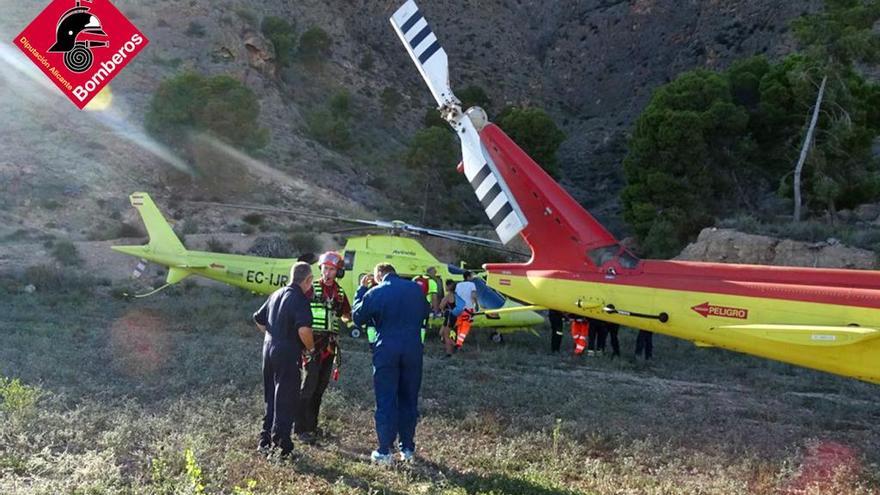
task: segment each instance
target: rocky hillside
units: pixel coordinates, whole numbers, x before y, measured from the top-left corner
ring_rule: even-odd
[[[793,266],[823,268],[878,269],[878,256],[874,251],[849,247],[832,238],[821,242],[809,243],[758,235],[747,234],[729,229],[706,228],[702,231],[696,241],[686,247],[676,259],[694,261],[704,261],[782,266]]]
[[[234,229],[238,222],[223,214],[187,206],[186,199],[218,199],[315,207],[344,213],[386,210],[410,221],[409,209],[385,204],[381,192],[370,186],[382,163],[393,169],[410,136],[418,129],[431,99],[387,22],[399,1],[190,1],[172,0],[148,3],[120,0],[115,3],[152,41],[113,83],[114,101],[109,112],[79,112],[59,95],[10,44],[0,43],[0,55],[6,67],[0,75],[0,231],[0,236],[44,234],[87,238],[104,222],[108,228],[126,218],[128,192],[147,189],[161,202],[174,205],[175,215],[217,218],[202,225],[203,230]],[[791,18],[818,7],[818,2],[624,0],[537,2],[518,0],[459,2],[443,1],[422,2],[423,10],[449,53],[454,86],[477,84],[487,90],[495,112],[507,103],[526,103],[545,107],[569,136],[560,151],[565,183],[576,197],[619,231],[616,202],[627,131],[656,86],[693,67],[723,67],[733,59],[758,53],[783,54],[791,48],[786,26]],[[262,125],[270,130],[271,144],[252,158],[207,146],[208,160],[230,166],[236,180],[204,185],[200,177],[181,186],[174,181],[191,166],[150,140],[141,129],[151,96],[163,80],[183,71],[231,75],[255,91],[260,98]],[[259,20],[270,14],[295,21],[297,33],[318,25],[332,36],[332,54],[318,70],[295,63],[286,69],[277,65],[272,45],[260,32]],[[344,152],[328,149],[307,136],[303,115],[326,102],[329,93],[344,88],[353,95],[355,147]],[[41,6],[28,1],[6,4],[0,23],[0,40],[11,40],[37,13]],[[383,113],[379,95],[389,87],[399,93],[400,103],[391,114]]]

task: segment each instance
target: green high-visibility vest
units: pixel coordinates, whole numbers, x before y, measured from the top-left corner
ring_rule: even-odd
[[[340,318],[338,314],[341,309],[337,307],[337,301],[326,301],[323,296],[323,287],[320,281],[313,282],[313,297],[310,303],[310,307],[313,321],[312,326],[313,330],[319,332],[326,332],[339,333],[341,326]],[[340,286],[336,288],[344,297],[344,291]]]
[[[429,288],[428,293],[426,296],[427,301],[430,303],[432,302],[432,294],[439,294],[439,290],[438,283],[432,277],[428,277],[428,286]]]

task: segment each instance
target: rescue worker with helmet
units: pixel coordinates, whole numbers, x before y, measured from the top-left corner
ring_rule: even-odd
[[[311,307],[316,358],[305,367],[301,393],[301,405],[298,409],[294,430],[301,441],[307,444],[315,444],[318,436],[318,418],[323,395],[329,383],[331,375],[337,380],[341,356],[339,345],[339,333],[351,319],[351,305],[345,293],[336,280],[344,275],[344,266],[343,257],[335,251],[328,251],[321,255],[318,261],[321,277],[313,282],[310,309]]]

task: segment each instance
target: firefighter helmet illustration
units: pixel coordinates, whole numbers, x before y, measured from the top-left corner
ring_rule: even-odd
[[[72,72],[81,73],[89,69],[93,61],[92,48],[109,47],[109,41],[79,40],[80,35],[85,34],[99,36],[107,36],[98,17],[89,12],[89,8],[81,5],[81,0],[76,0],[76,6],[64,13],[57,24],[56,33],[56,43],[47,51],[52,52],[64,52],[63,60],[66,67]],[[84,0],[90,3],[92,0]]]

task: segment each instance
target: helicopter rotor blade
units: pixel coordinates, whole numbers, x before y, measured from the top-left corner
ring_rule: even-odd
[[[407,0],[390,18],[392,26],[438,104],[441,115],[451,126],[461,141],[463,160],[463,171],[502,243],[507,244],[526,227],[527,221],[506,183],[482,143],[479,131],[489,123],[484,111],[475,107],[462,113],[461,102],[453,95],[449,82],[448,57],[414,0]]]
[[[517,251],[502,248],[502,243],[496,240],[455,232],[416,226],[400,221],[369,220],[343,217],[332,215],[316,213],[304,210],[253,205],[200,201],[192,201],[188,203],[209,206],[266,212],[270,213],[281,213],[363,225],[366,228],[376,228],[418,234],[422,234],[457,242],[482,246],[506,253],[522,256],[528,256],[528,254]]]
[[[464,244],[468,244],[483,247],[502,253],[524,257],[528,257],[530,254],[519,251],[509,249],[502,247],[495,241],[488,239],[482,239],[489,242],[481,242],[476,240],[459,238],[453,235],[448,235],[441,232],[436,232],[431,234],[426,234],[442,239]]]
[[[338,221],[351,221],[350,219],[324,214],[316,213],[311,211],[255,205],[239,204],[215,202],[203,201],[188,201],[192,204],[245,210],[260,211],[271,213],[283,213],[301,216],[315,217],[322,219]]]

